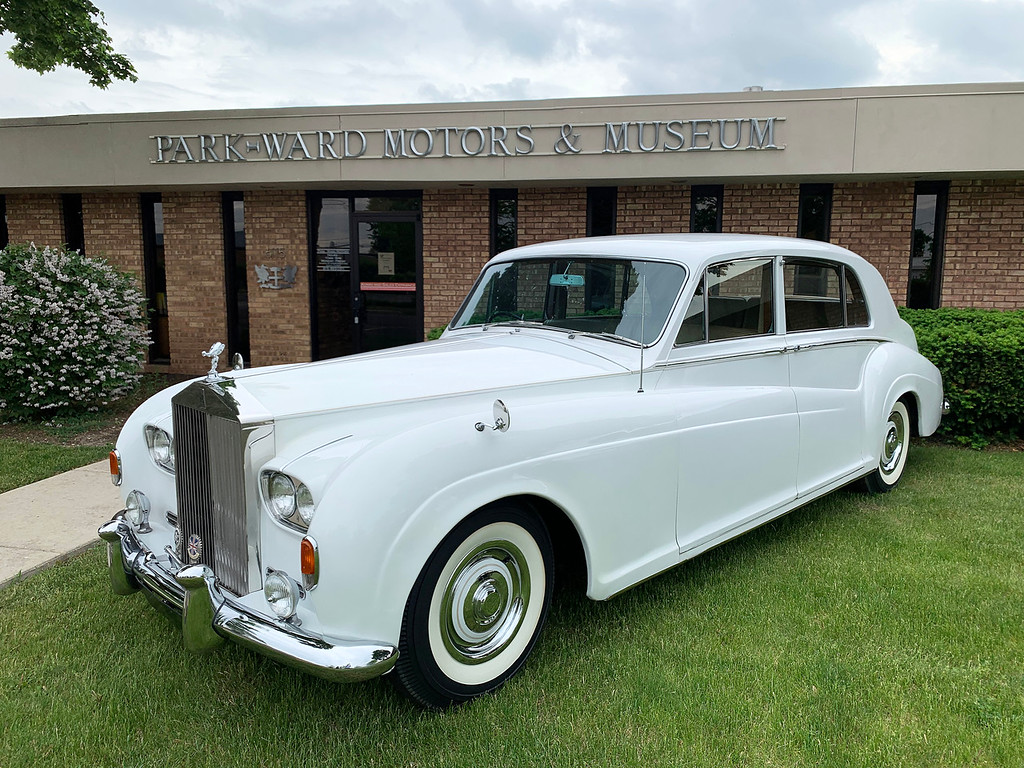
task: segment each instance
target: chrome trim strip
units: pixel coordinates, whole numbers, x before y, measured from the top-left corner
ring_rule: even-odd
[[[155,555],[140,543],[121,511],[99,529],[99,535],[108,545],[110,578],[114,593],[125,595],[141,589],[152,602],[181,618],[183,637],[188,648],[196,652],[210,651],[229,640],[304,672],[336,682],[358,682],[384,674],[392,669],[398,657],[398,648],[386,643],[356,640],[332,643],[320,635],[254,612],[221,590],[208,566],[188,566],[172,574]]]
[[[893,340],[880,337],[858,337],[854,338],[832,339],[788,346],[786,351],[791,352],[801,351],[814,348],[823,347],[836,346],[857,343],[889,343]],[[812,333],[817,331],[802,331],[794,333]]]
[[[788,350],[784,347],[780,347],[768,350],[762,349],[739,352],[728,354],[715,354],[676,360],[668,360],[657,363],[652,367],[657,368],[669,368],[692,364],[715,362],[726,360],[783,354]]]
[[[891,339],[879,337],[857,337],[823,341],[804,344],[780,346],[775,348],[743,351],[729,354],[710,354],[697,357],[662,361],[656,364],[654,368],[667,368],[690,364],[704,363],[734,359],[797,352],[819,347],[836,346],[857,343],[891,343]],[[711,342],[704,342],[703,345],[743,340],[741,339],[724,339]],[[699,345],[694,345],[690,347],[677,347],[674,349],[693,349]],[[769,338],[783,338],[779,336],[773,336]]]

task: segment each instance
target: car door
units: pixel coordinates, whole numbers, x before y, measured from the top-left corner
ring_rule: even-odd
[[[859,282],[850,268],[837,262],[787,256],[783,264],[782,274],[789,374],[799,413],[800,454],[797,483],[799,496],[811,494],[825,486],[855,475],[862,468],[864,379],[864,365],[877,342],[866,338],[868,316]]]
[[[658,389],[672,392],[676,410],[677,438],[679,442],[679,482],[677,500],[677,542],[681,554],[693,553],[796,498],[798,423],[795,398],[790,387],[784,335],[779,334],[774,287],[776,272],[773,258],[739,259],[713,264],[706,269],[692,295],[674,347],[664,365]]]

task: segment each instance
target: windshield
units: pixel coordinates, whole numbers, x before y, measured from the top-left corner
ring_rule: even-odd
[[[567,256],[559,258],[521,260],[491,265],[482,275],[451,325],[452,329],[489,324],[540,325],[596,335],[608,335],[635,342],[651,343],[660,336],[685,278],[685,271],[680,265],[624,259]]]

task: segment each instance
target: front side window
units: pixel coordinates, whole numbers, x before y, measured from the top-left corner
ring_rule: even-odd
[[[851,269],[839,263],[806,259],[787,259],[783,266],[786,324],[787,332],[795,332],[861,326],[868,326],[868,315],[866,305],[859,281]]]
[[[501,324],[543,327],[609,337],[614,340],[650,344],[661,335],[685,278],[685,271],[680,265],[627,259],[566,256],[558,258],[521,260],[491,265],[480,278],[451,325],[452,329],[474,326]]]
[[[714,341],[770,334],[774,333],[773,286],[773,258],[759,258],[731,261],[709,266],[702,278],[688,307],[675,344],[679,346],[710,340]]]

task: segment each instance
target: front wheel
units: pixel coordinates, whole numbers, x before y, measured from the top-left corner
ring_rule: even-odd
[[[407,601],[399,647],[399,658],[391,677],[398,689],[424,707],[440,708],[459,703],[496,689],[520,669],[539,636],[549,607],[553,580],[553,553],[550,537],[542,520],[530,510],[504,504],[485,508],[459,524],[438,546],[422,570]]]
[[[906,463],[910,442],[910,419],[906,405],[898,400],[893,406],[884,428],[879,463],[875,470],[864,478],[864,486],[869,493],[885,493],[896,487],[903,473]]]

